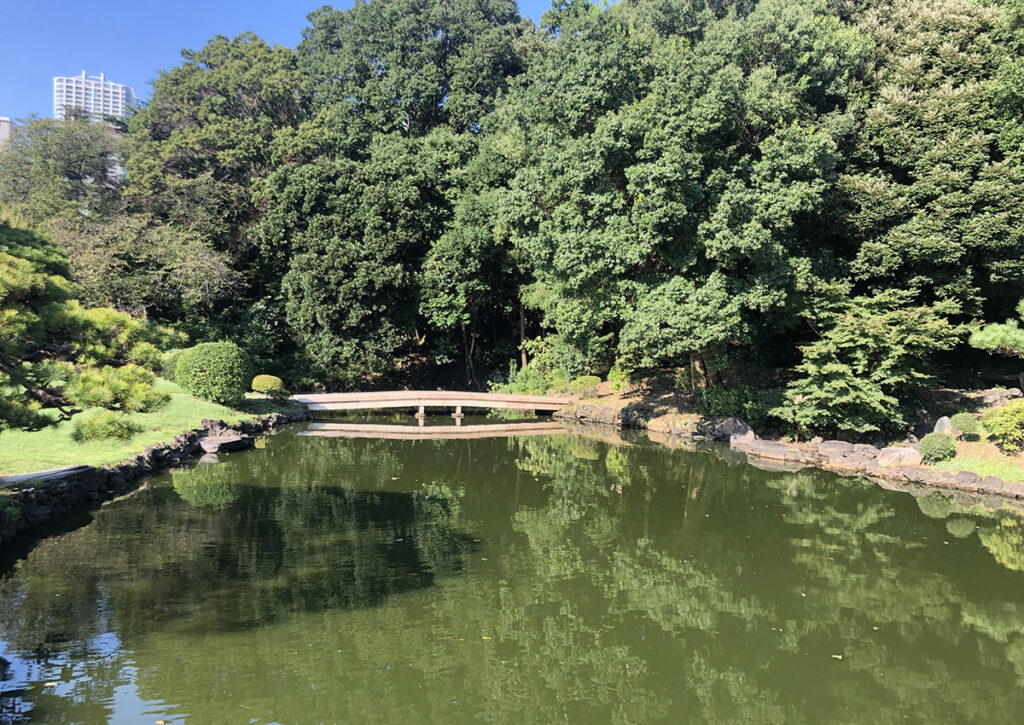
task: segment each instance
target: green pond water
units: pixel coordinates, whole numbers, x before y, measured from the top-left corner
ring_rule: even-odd
[[[919,497],[816,471],[768,472],[737,462],[724,449],[687,453],[635,439],[575,434],[499,439],[418,441],[300,437],[300,425],[263,439],[258,449],[152,477],[140,491],[94,510],[73,530],[41,540],[0,568],[0,722],[61,723],[648,723],[1016,723],[1024,720],[1024,531],[1021,515],[936,496]]]

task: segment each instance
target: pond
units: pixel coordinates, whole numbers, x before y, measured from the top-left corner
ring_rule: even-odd
[[[1021,516],[935,495],[920,498],[818,471],[768,472],[731,460],[727,451],[674,451],[639,438],[571,434],[464,440],[382,440],[304,436],[299,425],[262,440],[258,449],[154,476],[136,493],[98,508],[78,529],[40,541],[1,573],[0,604],[0,721],[22,723],[549,723],[895,723],[1020,722],[1024,714],[1024,532]]]

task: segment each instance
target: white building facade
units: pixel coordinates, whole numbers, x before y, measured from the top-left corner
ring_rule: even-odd
[[[8,141],[12,130],[12,118],[0,116],[0,148],[4,147]]]
[[[83,69],[81,75],[72,77],[54,77],[53,81],[54,111],[54,118],[60,120],[65,118],[72,108],[82,109],[92,121],[99,121],[108,116],[123,118],[127,115],[128,107],[136,102],[132,87],[108,81],[102,73],[98,76],[87,76]]]

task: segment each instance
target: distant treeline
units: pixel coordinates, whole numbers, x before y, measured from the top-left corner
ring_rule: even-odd
[[[828,427],[867,431],[905,418],[907,395],[924,381],[933,353],[965,342],[967,325],[1008,318],[1024,293],[1024,8],[1023,0],[621,0],[605,10],[584,0],[557,2],[536,27],[508,0],[358,0],[352,10],[316,9],[297,49],[269,46],[253,34],[215,38],[155,80],[151,101],[122,126],[40,119],[17,127],[0,161],[0,220],[45,233],[66,251],[82,300],[176,326],[197,341],[231,339],[294,385],[340,387],[393,384],[444,365],[473,385],[527,362],[542,379],[686,365],[697,388],[727,370],[788,370],[789,396],[777,416],[804,430]]]

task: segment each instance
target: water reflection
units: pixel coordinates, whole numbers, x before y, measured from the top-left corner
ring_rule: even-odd
[[[284,435],[272,438],[266,448],[156,480],[137,496],[101,509],[91,526],[39,545],[6,579],[0,592],[0,631],[14,668],[11,685],[59,683],[14,697],[36,722],[105,722],[132,713],[191,722],[479,721],[714,722],[1011,722],[1024,712],[1024,578],[1021,518],[967,501],[931,496],[913,497],[811,471],[783,473],[727,464],[708,453],[688,453],[575,435],[476,441],[335,440]]]

